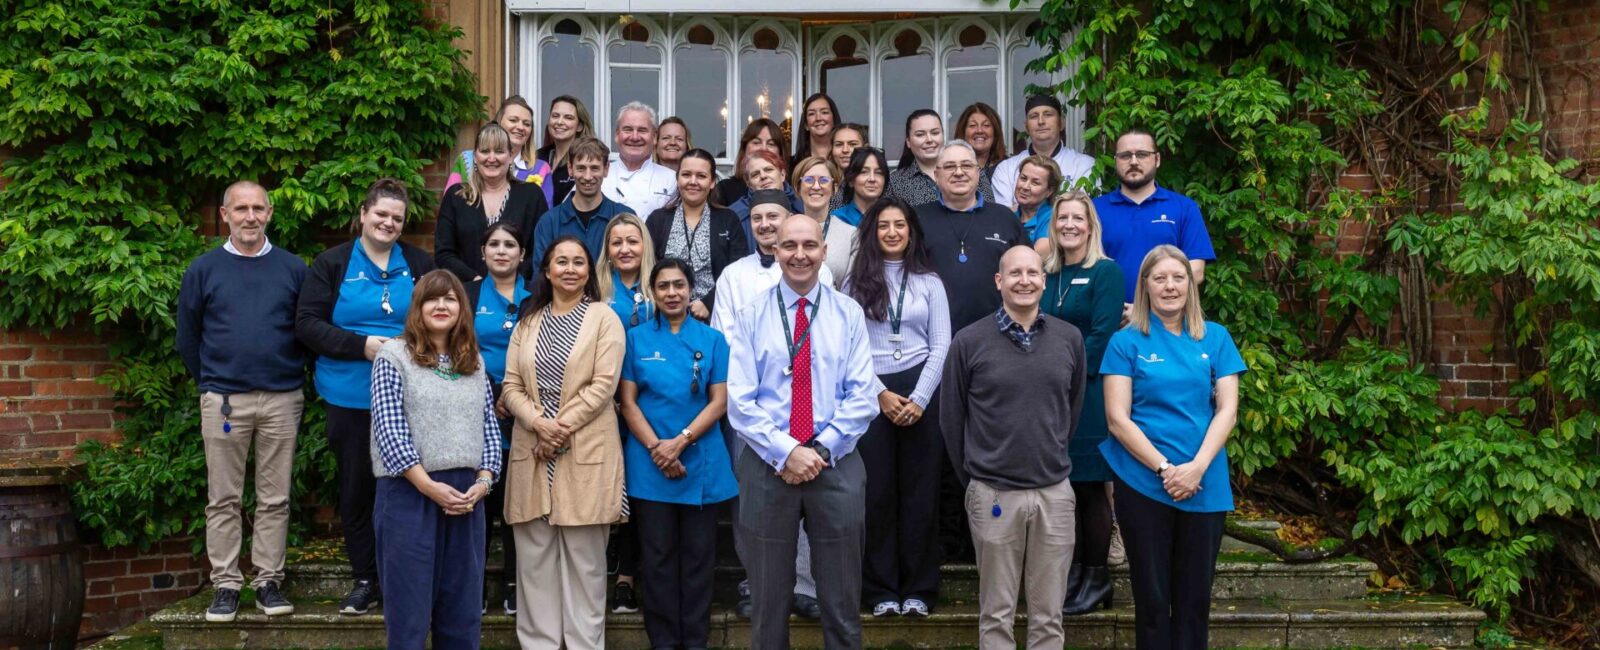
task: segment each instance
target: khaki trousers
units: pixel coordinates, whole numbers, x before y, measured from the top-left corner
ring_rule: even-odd
[[[1014,625],[1020,583],[1025,586],[1028,609],[1027,649],[1032,650],[1061,650],[1065,644],[1061,611],[1065,596],[1067,575],[1075,539],[1075,497],[1068,480],[1046,488],[999,491],[975,479],[970,482],[964,499],[976,554],[979,577],[979,646],[981,650],[1015,650]],[[1001,516],[994,516],[995,505],[999,507]]]
[[[242,496],[251,444],[255,446],[256,503],[251,554],[256,573],[251,585],[283,581],[297,427],[303,413],[303,391],[280,392],[255,391],[226,396],[232,411],[227,419],[231,431],[224,432],[223,395],[205,391],[200,398],[201,423],[207,469],[206,543],[212,582],[218,588],[241,589],[244,580],[238,564],[243,534]]]
[[[516,616],[516,630],[520,647],[524,650],[600,650],[605,649],[606,553],[609,525],[575,526],[552,526],[541,519],[514,525],[519,606]]]

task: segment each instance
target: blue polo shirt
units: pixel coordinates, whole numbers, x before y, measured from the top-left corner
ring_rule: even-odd
[[[864,215],[853,202],[848,202],[832,211],[831,216],[845,222],[854,227],[859,227]]]
[[[407,260],[397,245],[388,258],[388,269],[380,268],[365,254],[364,247],[357,243],[352,249],[351,255],[332,315],[332,325],[363,336],[397,337],[402,333],[411,301],[415,280],[411,275]],[[371,409],[372,361],[365,359],[337,359],[320,355],[315,362],[314,384],[319,394],[329,403],[348,409]],[[383,309],[385,294],[390,308],[387,312]]]
[[[727,382],[729,346],[720,332],[692,318],[686,318],[676,335],[665,319],[652,318],[628,331],[626,355],[622,370],[622,380],[638,385],[638,405],[658,439],[677,437],[708,405],[710,386]],[[629,495],[638,499],[694,506],[718,503],[737,496],[737,485],[719,423],[714,422],[706,433],[684,449],[679,458],[687,473],[679,479],[668,479],[652,461],[649,450],[630,434],[626,437],[624,447],[626,483]]]
[[[1102,241],[1106,254],[1123,269],[1126,303],[1133,302],[1139,271],[1145,256],[1157,246],[1166,244],[1176,246],[1191,260],[1215,260],[1215,255],[1207,229],[1197,204],[1187,197],[1157,185],[1155,192],[1141,203],[1135,203],[1119,190],[1095,198],[1094,203],[1102,228]]]
[[[1129,326],[1113,335],[1102,360],[1100,374],[1130,376],[1132,384],[1131,419],[1155,447],[1175,466],[1195,459],[1215,411],[1212,396],[1216,379],[1248,370],[1228,330],[1216,323],[1207,321],[1203,338],[1197,341],[1186,330],[1181,334],[1170,333],[1153,314],[1149,335]],[[1142,464],[1114,436],[1100,443],[1100,451],[1115,474],[1143,496],[1187,512],[1226,512],[1234,509],[1225,448],[1215,457],[1202,477],[1200,491],[1185,501],[1174,501],[1166,492],[1159,476]]]
[[[613,293],[608,305],[618,317],[626,330],[645,322],[653,316],[653,302],[648,301],[642,287],[643,277],[631,287],[622,281],[620,274],[613,270],[611,273],[613,289]]]
[[[1022,227],[1028,234],[1032,243],[1042,239],[1050,238],[1050,228],[1053,217],[1053,207],[1047,202],[1039,206],[1032,219],[1023,222]],[[1017,217],[1021,218],[1020,211]]]

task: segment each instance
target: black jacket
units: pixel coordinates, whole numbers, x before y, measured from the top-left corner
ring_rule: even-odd
[[[482,253],[482,239],[489,226],[482,198],[477,205],[468,205],[461,193],[465,186],[459,184],[450,187],[442,198],[436,224],[434,256],[439,267],[450,270],[465,284],[476,277],[489,275]],[[501,220],[517,228],[525,255],[521,271],[525,276],[531,267],[533,231],[538,221],[548,208],[541,187],[527,183],[511,182]]]
[[[296,338],[315,354],[336,359],[357,360],[365,358],[366,337],[335,326],[332,322],[333,314],[356,239],[329,249],[318,255],[311,265],[300,293],[296,311],[295,326]],[[432,259],[425,251],[398,241],[397,246],[405,259],[414,280],[436,268]]]
[[[710,241],[711,267],[714,283],[727,265],[749,254],[749,246],[738,216],[730,209],[707,206],[711,237]],[[652,212],[646,223],[657,260],[666,258],[666,248],[675,213],[675,207],[665,207]],[[702,299],[708,310],[714,308],[715,289]],[[648,269],[643,274],[648,277]]]

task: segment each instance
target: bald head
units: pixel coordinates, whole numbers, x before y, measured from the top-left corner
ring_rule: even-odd
[[[1027,322],[1031,323],[1032,314],[1036,313],[1045,284],[1042,259],[1033,248],[1023,245],[1011,247],[1002,257],[995,278],[1004,306],[1014,319],[1023,322],[1022,314],[1029,314]]]
[[[816,220],[802,213],[796,213],[785,218],[779,226],[778,239],[775,256],[781,268],[786,283],[799,294],[807,293],[816,284],[821,265],[827,253],[821,226]]]

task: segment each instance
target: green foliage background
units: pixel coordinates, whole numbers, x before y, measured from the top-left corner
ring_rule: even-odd
[[[1207,218],[1220,258],[1207,269],[1203,293],[1209,316],[1231,327],[1252,370],[1245,378],[1240,424],[1228,449],[1237,484],[1248,496],[1286,512],[1316,515],[1333,531],[1421,583],[1460,593],[1502,617],[1513,611],[1563,612],[1559,589],[1533,593],[1592,561],[1581,549],[1600,510],[1600,466],[1593,401],[1600,388],[1600,236],[1595,227],[1600,187],[1574,180],[1576,163],[1546,157],[1537,116],[1523,106],[1503,63],[1543,3],[1510,1],[1427,3],[1312,0],[1135,3],[1122,0],[1046,0],[1038,39],[1061,43],[1039,67],[1076,69],[1060,90],[1090,108],[1086,138],[1109,170],[1114,135],[1133,125],[1154,131],[1163,154],[1160,181],[1196,199]],[[1498,350],[1520,359],[1524,376],[1511,387],[1519,403],[1493,414],[1445,412],[1412,321],[1402,279],[1436,289],[1433,295],[1470,306],[1511,333]],[[1397,181],[1369,195],[1340,187],[1338,176],[1356,161],[1370,166],[1377,148]],[[1339,252],[1339,236],[1354,225],[1367,229],[1370,244],[1358,253]],[[1436,88],[1462,96],[1470,110],[1429,113],[1416,107],[1439,104]],[[1400,124],[1434,149],[1391,138]],[[1421,91],[1393,81],[1403,73],[1420,77]]]
[[[213,244],[199,235],[196,214],[213,215],[223,187],[237,178],[256,179],[273,190],[272,242],[309,258],[322,247],[315,237],[348,224],[367,185],[381,176],[397,177],[414,189],[413,217],[432,208],[420,171],[453,144],[458,123],[480,117],[483,102],[453,40],[458,30],[429,20],[425,2],[358,0],[276,0],[265,4],[188,0],[12,0],[0,14],[0,145],[12,155],[0,169],[8,183],[0,193],[0,289],[0,327],[51,330],[88,324],[112,345],[117,368],[105,378],[127,404],[122,444],[85,446],[88,478],[74,495],[83,520],[105,543],[146,545],[170,535],[204,531],[205,479],[195,391],[173,349],[174,313],[181,274],[193,257]],[[297,456],[296,495],[315,490],[332,474],[317,409],[311,408]]]

